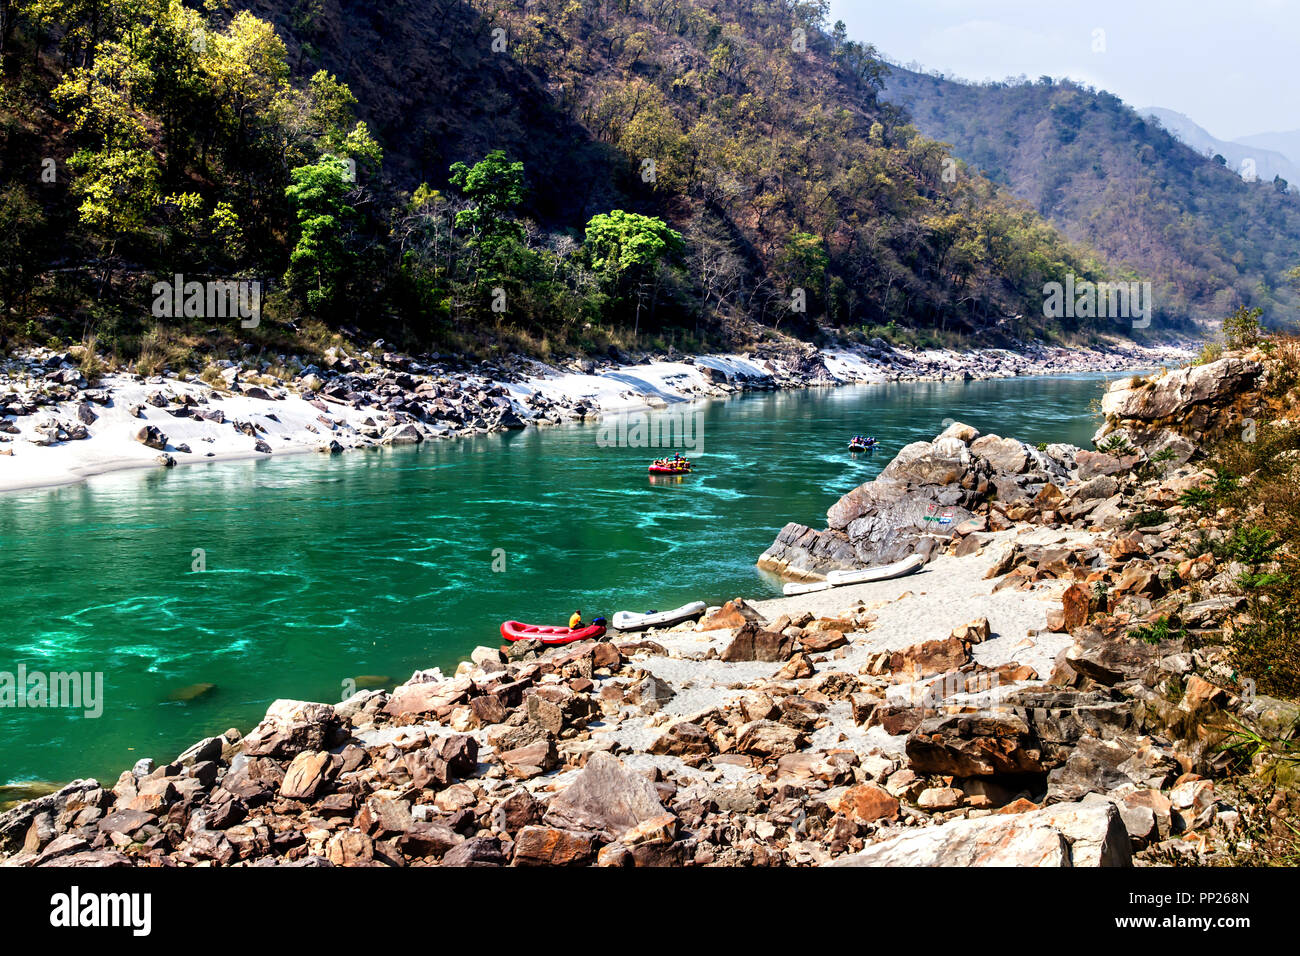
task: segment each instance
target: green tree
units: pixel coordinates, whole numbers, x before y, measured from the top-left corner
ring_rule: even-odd
[[[298,223],[298,239],[291,253],[284,281],[291,291],[303,297],[310,309],[318,314],[337,303],[342,294],[346,276],[357,259],[348,242],[357,210],[346,201],[351,188],[349,165],[341,158],[327,154],[316,163],[296,168],[291,173],[292,183],[285,191]]]
[[[594,215],[585,227],[586,252],[593,269],[603,274],[613,289],[615,298],[621,297],[629,289],[636,294],[634,334],[638,333],[643,305],[647,295],[651,295],[650,306],[652,312],[657,303],[660,266],[667,259],[681,254],[685,247],[683,237],[660,219],[614,209],[611,213]]]
[[[522,236],[522,227],[510,218],[525,196],[523,163],[518,161],[511,162],[503,150],[494,150],[471,168],[461,161],[450,166],[450,183],[475,204],[472,208],[458,212],[456,219],[457,228],[468,228],[472,234],[471,243],[488,245],[503,238]]]
[[[523,240],[524,228],[513,217],[525,194],[523,162],[509,160],[504,150],[494,150],[471,168],[461,161],[450,166],[450,183],[464,194],[474,205],[457,213],[454,220],[455,228],[469,230],[467,245],[474,251],[475,287],[508,257],[513,248]]]

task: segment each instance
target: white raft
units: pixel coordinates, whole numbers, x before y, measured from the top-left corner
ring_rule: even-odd
[[[697,601],[669,611],[642,613],[623,611],[616,612],[613,617],[613,625],[615,629],[622,631],[640,630],[652,627],[672,625],[703,613],[708,605],[702,601]]]
[[[925,558],[914,554],[900,561],[887,565],[852,571],[831,571],[825,581],[806,583],[786,583],[783,588],[784,595],[791,596],[817,592],[848,585],[881,581],[902,577],[917,571],[925,564]]]

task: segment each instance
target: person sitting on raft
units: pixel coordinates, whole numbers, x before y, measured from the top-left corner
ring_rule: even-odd
[[[582,614],[581,610],[576,610],[571,617],[568,625],[570,630],[576,630],[582,626]]]

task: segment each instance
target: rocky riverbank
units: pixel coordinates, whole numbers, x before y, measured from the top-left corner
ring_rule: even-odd
[[[1198,460],[1206,443],[1250,417],[1270,369],[1264,360],[1235,358],[1112,387],[1098,453],[1056,444],[1038,448],[955,424],[933,441],[911,444],[881,475],[831,506],[827,529],[784,530],[763,561],[806,579],[918,551],[930,560],[916,576],[760,602],[733,599],[678,627],[551,649],[530,642],[477,648],[452,676],[424,670],[393,690],[365,690],[337,705],[278,700],[255,729],[207,738],[162,766],[145,759],[111,785],[85,779],[0,815],[0,858],[5,866],[902,865],[1116,866],[1225,860],[1248,842],[1249,811],[1238,805],[1239,761],[1227,747],[1235,726],[1273,737],[1295,735],[1297,707],[1257,693],[1230,664],[1223,639],[1242,614],[1241,567],[1219,562],[1208,545],[1228,530],[1188,509],[1187,494],[1215,480]]]
[[[290,355],[262,362],[222,360],[198,375],[85,375],[83,356],[40,349],[0,365],[0,490],[64,484],[120,468],[161,467],[312,451],[339,453],[351,449],[459,438],[497,431],[593,420],[604,413],[640,410],[748,391],[896,381],[957,380],[1153,367],[1185,354],[1177,348],[1146,349],[1126,342],[1096,350],[1067,350],[1025,345],[1022,351],[910,352],[877,340],[874,345],[821,352],[809,346],[771,346],[738,356],[614,356],[602,364],[586,359],[560,368],[517,357],[470,366],[445,356],[410,356],[376,349],[353,355],[332,349],[318,365]]]

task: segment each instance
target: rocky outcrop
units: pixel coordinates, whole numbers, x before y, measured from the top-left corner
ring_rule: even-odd
[[[1199,443],[1237,425],[1245,415],[1237,401],[1254,387],[1264,369],[1261,363],[1238,357],[1227,357],[1208,364],[1167,371],[1151,378],[1140,376],[1113,383],[1102,399],[1102,410],[1107,419],[1093,440],[1098,443],[1110,435],[1120,435],[1137,448],[1151,454],[1169,450],[1180,465],[1192,457]]]
[[[957,422],[934,440],[906,445],[878,477],[846,494],[827,510],[828,529],[819,532],[799,524],[787,524],[757,562],[759,567],[796,580],[822,580],[831,570],[847,570],[892,563],[916,552],[928,556],[945,545],[959,528],[987,527],[990,521],[1005,528],[1009,521],[1052,510],[1061,497],[1060,487],[1071,482],[1075,449],[1053,445],[1044,452],[1013,439],[982,435],[970,427]]]

